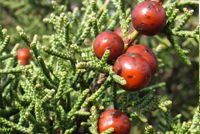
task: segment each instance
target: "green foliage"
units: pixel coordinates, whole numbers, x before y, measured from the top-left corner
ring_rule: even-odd
[[[196,57],[198,52],[196,52],[199,41],[199,27],[197,23],[193,23],[197,20],[195,9],[198,9],[198,1],[193,0],[189,1],[180,0],[174,1],[168,0],[163,3],[168,19],[167,24],[160,34],[152,37],[148,37],[140,35],[134,43],[140,44],[144,44],[152,48],[158,58],[159,64],[159,69],[156,75],[148,86],[137,92],[127,92],[119,88],[117,84],[125,85],[126,81],[121,77],[117,75],[113,72],[113,62],[106,62],[110,52],[106,51],[101,60],[97,59],[92,48],[92,43],[97,35],[101,32],[107,30],[113,31],[116,27],[121,26],[124,41],[126,39],[134,40],[139,34],[134,32],[129,36],[128,30],[131,19],[130,18],[131,11],[135,4],[142,1],[108,0],[86,0],[75,3],[68,1],[50,2],[46,0],[36,1],[7,0],[9,1],[0,1],[2,15],[0,18],[1,22],[0,33],[0,127],[0,133],[63,133],[67,134],[76,133],[90,133],[94,134],[98,133],[98,118],[100,113],[107,109],[113,108],[121,111],[127,114],[133,123],[132,133],[145,133],[149,134],[160,133],[200,133],[199,128],[199,113],[197,89],[199,87],[197,77],[198,73]],[[32,56],[29,65],[21,66],[17,58],[17,50],[24,46],[28,47],[31,51]],[[114,132],[112,127],[102,133],[108,134]],[[77,7],[72,9],[74,3]],[[185,73],[191,73],[188,77]]]

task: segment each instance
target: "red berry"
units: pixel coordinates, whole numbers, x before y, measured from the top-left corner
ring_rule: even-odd
[[[151,49],[144,45],[137,44],[137,45],[130,46],[126,51],[126,53],[138,53],[142,55],[147,61],[150,65],[152,72],[151,78],[152,77],[155,75],[155,74],[157,70],[158,66],[157,59],[155,55]]]
[[[27,59],[28,60],[31,56],[30,52],[28,48],[22,48],[17,51],[18,59]]]
[[[98,125],[99,133],[100,133],[111,127],[113,127],[114,128],[114,132],[111,134],[129,134],[131,129],[131,123],[129,119],[126,114],[123,113],[117,110],[111,109],[109,110],[107,110],[102,113],[101,114],[99,118]]]
[[[25,66],[26,65],[28,64],[28,60],[31,58],[31,54],[29,49],[27,48],[22,48],[17,51],[18,59],[19,60],[21,61],[21,65]]]
[[[123,53],[124,49],[124,43],[121,37],[116,34],[116,33],[109,31],[105,31],[101,33],[96,37],[96,38],[93,44],[93,48],[96,56],[97,56],[97,58],[101,59],[103,55],[106,50],[110,50],[110,54],[107,61],[110,61],[115,59],[120,55]]]
[[[156,34],[161,31],[164,27],[166,23],[167,18],[166,15],[164,8],[158,2],[152,1],[144,1],[135,6],[136,7],[132,10],[131,17],[132,23],[134,28],[140,33],[148,36],[152,36]]]
[[[129,91],[137,91],[147,86],[150,81],[151,77],[151,68],[149,64],[146,59],[143,58],[140,54],[136,53],[126,53],[117,58],[116,62],[115,60],[114,68],[114,72],[125,79],[127,83],[125,86],[119,85],[122,89]]]
[[[25,66],[26,65],[28,64],[28,60],[23,58],[20,58],[17,60],[21,61],[21,65]]]

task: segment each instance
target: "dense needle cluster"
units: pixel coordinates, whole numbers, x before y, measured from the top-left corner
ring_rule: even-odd
[[[54,34],[40,36],[36,34],[32,37],[27,36],[28,32],[24,30],[23,26],[17,26],[16,30],[26,46],[26,52],[31,52],[25,57],[26,61],[20,60],[20,54],[21,44],[15,44],[10,51],[5,49],[10,45],[10,37],[6,29],[0,26],[0,127],[0,133],[62,133],[60,134],[87,133],[98,134],[100,129],[99,123],[100,115],[108,109],[114,109],[115,113],[108,113],[115,119],[121,113],[128,123],[138,119],[144,124],[144,130],[147,134],[160,133],[168,133],[172,132],[179,133],[195,133],[199,128],[198,124],[199,120],[199,108],[196,109],[191,121],[180,123],[181,114],[173,117],[170,112],[170,108],[173,100],[162,100],[156,95],[156,91],[166,86],[166,82],[154,83],[149,84],[151,78],[156,77],[156,71],[165,64],[156,55],[161,52],[166,47],[173,48],[184,62],[188,65],[192,65],[189,59],[186,55],[191,51],[183,49],[181,45],[176,42],[174,36],[192,38],[199,43],[199,25],[193,31],[182,30],[194,12],[186,8],[183,9],[183,15],[179,15],[180,10],[176,6],[183,6],[189,3],[182,0],[174,2],[169,0],[158,5],[162,7],[153,7],[156,2],[148,1],[153,5],[147,6],[150,11],[159,10],[163,7],[161,12],[165,11],[166,13],[162,20],[163,26],[157,30],[152,38],[164,44],[151,48],[137,43],[137,39],[141,36],[148,35],[152,27],[146,29],[147,33],[143,33],[148,23],[133,23],[133,27],[128,25],[134,20],[137,20],[138,14],[131,17],[131,14],[135,14],[131,8],[125,8],[127,3],[123,0],[83,0],[83,5],[80,9],[77,7],[71,12],[67,12],[65,6],[58,5],[55,0],[51,2],[54,11],[42,21],[54,29]],[[151,113],[156,110],[159,110],[163,113],[166,123],[159,125],[157,128],[149,124],[146,113]],[[95,52],[93,45],[99,34],[104,33],[109,36],[112,32],[112,38],[106,38],[109,42],[104,41],[106,49],[102,49]],[[106,127],[102,130],[102,134],[108,134],[117,132],[116,124],[110,127]],[[120,37],[116,32],[115,27],[121,27],[121,32]],[[130,63],[131,71],[120,64],[126,64]],[[170,41],[167,44],[161,37],[164,36]],[[123,127],[119,118],[118,125]],[[144,3],[140,8],[147,8]],[[128,71],[133,72],[134,75],[127,73]],[[139,74],[144,74],[145,76],[141,78]],[[97,43],[98,48],[102,42]],[[149,17],[154,14],[149,12]],[[96,56],[98,52],[100,52],[100,56]],[[138,71],[136,76],[134,70]],[[112,56],[116,51],[117,55]],[[120,51],[116,50],[120,46]],[[132,85],[134,80],[136,85]],[[139,0],[138,4],[143,1]],[[111,9],[115,12],[111,13]],[[141,64],[141,68],[137,66]],[[131,49],[133,47],[137,48]]]

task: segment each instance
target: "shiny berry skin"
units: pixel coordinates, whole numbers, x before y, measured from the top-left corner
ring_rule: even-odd
[[[164,8],[158,2],[152,1],[144,1],[135,6],[136,7],[132,10],[131,17],[132,23],[134,28],[140,33],[148,36],[152,36],[157,34],[158,33],[163,29],[166,24],[166,20],[167,20],[166,14]]]
[[[18,59],[19,60],[21,61],[21,65],[27,65],[28,64],[28,60],[31,58],[31,54],[29,49],[27,48],[22,48],[17,51]]]
[[[107,61],[110,61],[115,59],[120,55],[123,53],[124,49],[124,43],[121,37],[115,33],[110,31],[105,31],[101,33],[96,37],[96,38],[93,44],[93,46],[94,52],[97,57],[97,58],[101,59],[103,55],[106,50],[110,50],[110,54]]]
[[[149,64],[146,59],[143,58],[142,55],[141,55],[137,53],[125,53],[117,58],[114,65],[114,72],[118,75],[122,77],[126,80],[126,84],[125,86],[119,85],[121,88],[127,91],[137,91],[147,86],[151,79],[151,68]]]
[[[17,53],[19,59],[23,59],[21,58],[25,59],[29,59],[31,56],[30,50],[27,48],[22,48],[18,50]]]
[[[115,128],[114,129],[114,132],[111,134],[129,134],[131,129],[131,123],[129,119],[126,114],[123,113],[117,110],[111,109],[109,110],[107,110],[101,113],[99,118],[98,125],[99,133],[100,133],[111,127]]]
[[[126,51],[126,53],[138,53],[142,55],[147,61],[150,65],[152,72],[151,78],[152,77],[155,75],[155,74],[157,70],[158,66],[157,58],[156,57],[152,50],[148,47],[144,45],[136,44],[137,45],[130,46]]]

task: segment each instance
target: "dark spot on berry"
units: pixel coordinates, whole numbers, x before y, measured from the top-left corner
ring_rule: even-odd
[[[155,23],[151,23],[151,26],[155,25],[153,24]]]
[[[151,19],[151,17],[147,14],[145,14],[143,15],[149,19]]]
[[[139,23],[143,26],[148,25],[144,22]]]
[[[135,14],[132,19],[133,21],[136,20],[137,16]]]
[[[98,43],[97,47],[96,45],[95,48],[102,46],[101,45],[101,43]]]
[[[151,76],[146,76],[145,79],[147,79]]]
[[[135,62],[134,66],[135,65],[136,66],[140,64],[139,62]]]
[[[149,50],[145,50],[146,53],[149,53]]]
[[[119,76],[122,72],[122,71],[118,66],[117,68],[117,73]]]
[[[133,78],[133,76],[128,76],[128,78]]]
[[[133,58],[132,58],[135,63],[137,62],[134,56]]]
[[[112,115],[116,116],[120,116],[121,114],[120,113],[112,112]]]
[[[150,11],[152,8],[150,3],[147,7]]]
[[[136,29],[140,31],[142,31],[144,30],[140,27],[136,26]]]
[[[116,112],[110,112],[110,115],[112,115]]]

